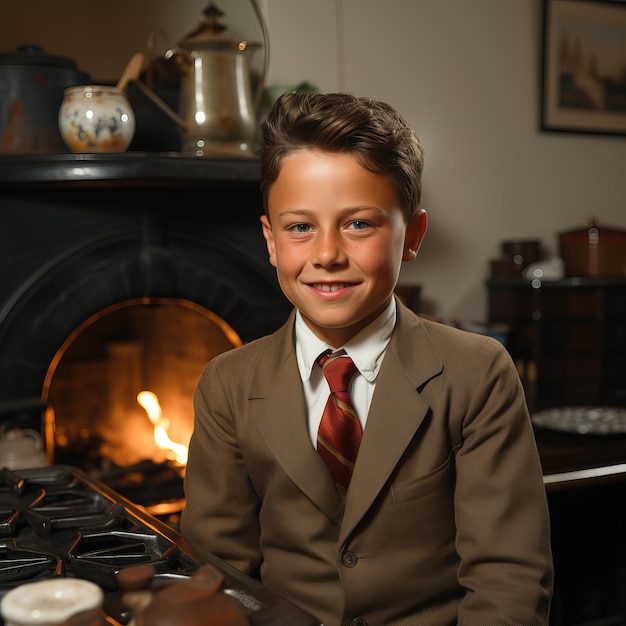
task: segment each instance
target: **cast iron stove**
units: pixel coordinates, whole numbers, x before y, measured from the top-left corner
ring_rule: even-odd
[[[125,567],[147,564],[157,571],[155,578],[164,582],[184,580],[200,567],[199,562],[181,536],[174,530],[102,483],[73,466],[55,465],[49,467],[16,471],[0,469],[0,598],[17,585],[58,576],[81,578],[97,583],[104,591],[104,608],[109,624],[123,626],[133,618],[122,602],[123,590],[117,588],[116,576]],[[313,626],[320,623],[247,576],[216,557],[212,563],[225,575],[224,591],[240,603],[252,626]]]

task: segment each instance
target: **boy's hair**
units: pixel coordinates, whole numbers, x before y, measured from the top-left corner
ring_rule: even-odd
[[[262,135],[259,153],[261,165],[260,184],[265,212],[268,213],[268,196],[270,188],[277,179],[282,158],[300,149],[311,148],[323,151],[348,153],[356,157],[361,165],[371,171],[388,175],[401,199],[406,220],[413,216],[419,207],[421,198],[421,179],[423,167],[423,148],[414,130],[393,107],[384,102],[343,93],[331,93],[287,92],[278,98],[261,127]]]

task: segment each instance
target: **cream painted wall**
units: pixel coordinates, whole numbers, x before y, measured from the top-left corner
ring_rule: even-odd
[[[418,130],[426,150],[423,204],[430,217],[429,231],[417,261],[404,267],[400,282],[422,284],[422,296],[428,311],[448,319],[484,321],[487,295],[484,284],[489,272],[489,260],[499,255],[501,240],[520,238],[540,239],[548,256],[558,252],[558,232],[584,226],[591,215],[607,226],[626,228],[626,138],[547,133],[538,131],[541,0],[258,0],[269,26],[271,48],[268,84],[290,86],[307,79],[324,91],[345,90],[386,100],[400,110]],[[141,0],[100,2],[96,0],[34,0],[20,5],[0,0],[0,50],[9,50],[26,41],[42,44],[48,52],[73,56],[92,76],[116,78],[133,52],[144,47],[150,33],[164,31],[173,42],[197,24],[207,0]],[[236,35],[259,40],[260,34],[249,5],[242,0],[216,0]]]
[[[539,132],[538,127],[541,13],[541,0],[320,0],[315,3],[295,2],[302,5],[315,4],[315,12],[323,16],[313,36],[305,24],[295,33],[296,19],[291,15],[281,21],[283,7],[289,5],[290,14],[298,13],[291,0],[268,0],[270,29],[273,34],[272,80],[287,82],[295,80],[294,70],[305,68],[323,90],[339,89],[386,100],[398,108],[418,130],[426,151],[423,205],[429,216],[429,230],[417,261],[404,266],[400,282],[421,284],[423,301],[428,310],[447,319],[485,321],[488,294],[485,287],[490,259],[498,257],[502,240],[525,238],[541,240],[547,258],[558,253],[558,232],[584,226],[592,215],[608,226],[626,228],[626,138]],[[298,62],[282,48],[284,32],[301,43]],[[327,62],[328,50],[337,50],[337,63]]]

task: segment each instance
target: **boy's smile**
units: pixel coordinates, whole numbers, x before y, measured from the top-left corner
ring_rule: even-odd
[[[271,264],[275,266],[281,287],[288,299],[299,309],[310,328],[321,338],[335,348],[343,345],[380,314],[389,303],[398,278],[401,263],[415,258],[426,229],[426,214],[420,209],[407,226],[400,200],[388,177],[366,169],[350,154],[304,149],[283,158],[279,175],[269,191],[268,202],[268,215],[261,218]]]

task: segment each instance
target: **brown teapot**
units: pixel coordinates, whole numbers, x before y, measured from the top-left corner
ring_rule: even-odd
[[[207,624],[214,626],[249,626],[249,621],[238,602],[223,591],[224,575],[210,564],[204,564],[187,579],[167,584],[159,588],[155,588],[152,582],[156,569],[152,566],[146,565],[132,566],[120,571],[118,575],[118,583],[122,589],[126,590],[123,598],[124,604],[132,609],[134,617],[130,626],[203,626]]]

